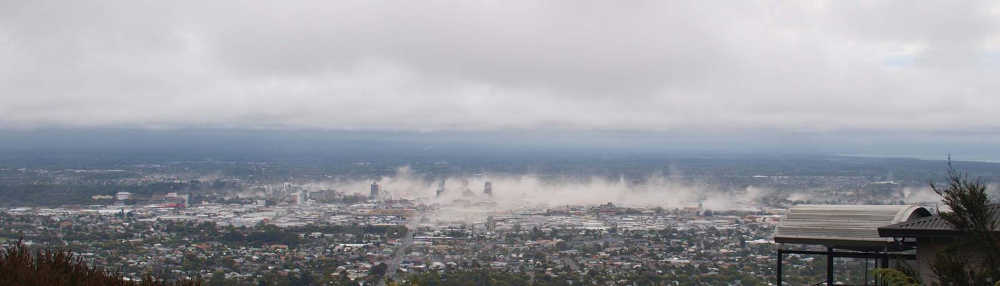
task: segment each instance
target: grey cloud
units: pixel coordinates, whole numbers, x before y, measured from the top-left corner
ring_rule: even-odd
[[[328,128],[339,129],[460,130],[527,128],[665,130],[779,129],[793,131],[822,130],[988,130],[999,127],[996,65],[987,59],[1000,53],[1000,6],[991,1],[948,1],[919,3],[900,1],[798,1],[719,2],[705,1],[636,1],[623,4],[595,1],[360,1],[249,3],[242,1],[185,2],[137,1],[2,1],[0,11],[0,127],[75,126]]]

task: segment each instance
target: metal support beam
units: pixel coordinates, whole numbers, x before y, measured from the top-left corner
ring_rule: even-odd
[[[867,286],[869,285],[869,274],[868,276],[869,270],[869,260],[868,258],[864,258],[865,266],[864,271],[865,275],[864,280],[864,285]]]
[[[783,250],[779,248],[777,251],[777,259],[776,270],[777,282],[776,286],[780,286],[782,285],[783,275],[782,270],[782,266],[783,254],[784,256]]]
[[[827,250],[827,284],[825,285],[834,285],[834,264],[834,251],[832,247],[828,247]]]
[[[789,254],[824,255],[827,257],[827,283],[833,283],[833,258],[839,257],[852,258],[857,258],[874,259],[877,265],[881,264],[882,269],[888,267],[890,258],[908,260],[916,260],[916,255],[912,254],[906,254],[882,252],[857,252],[849,251],[845,252],[839,251],[835,251],[833,247],[828,247],[827,251],[801,250],[790,250],[778,248],[777,253],[776,276],[777,285],[780,286],[783,281],[783,255]]]
[[[834,251],[833,253],[835,257],[854,258],[871,258],[880,259],[887,256],[890,258],[897,258],[907,260],[915,260],[917,255],[909,254],[899,254],[874,252],[846,252]],[[795,254],[818,255],[826,255],[830,253],[826,251],[792,250],[788,250],[786,249],[781,251],[785,254]]]

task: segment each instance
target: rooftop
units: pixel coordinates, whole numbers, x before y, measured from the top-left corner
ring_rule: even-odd
[[[881,236],[890,237],[944,237],[953,236],[960,233],[954,226],[939,215],[935,215],[889,225],[878,228],[878,232]],[[993,204],[991,207],[994,221],[1000,221],[1000,204]],[[994,231],[1000,231],[999,228]]]
[[[919,218],[932,216],[929,210],[916,205],[800,205],[790,208],[777,227],[773,240],[778,243],[810,244],[841,248],[851,248],[882,247],[892,242],[892,237],[880,237],[879,232],[880,227],[911,221]]]

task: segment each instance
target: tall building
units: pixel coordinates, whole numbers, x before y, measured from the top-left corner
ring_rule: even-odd
[[[490,232],[495,232],[496,230],[496,224],[497,224],[493,216],[489,216],[487,219],[486,226],[487,231]]]
[[[302,205],[306,203],[307,201],[307,192],[303,191],[304,190],[299,190],[296,194],[296,203],[300,205]]]
[[[445,181],[443,178],[439,183],[436,192],[436,196],[439,197],[445,192]]]
[[[493,192],[492,187],[492,183],[488,181],[486,181],[484,185],[484,194],[491,196],[492,196]]]
[[[377,200],[379,196],[380,190],[380,185],[375,181],[373,181],[370,188],[371,188],[370,193],[370,199],[373,200]]]

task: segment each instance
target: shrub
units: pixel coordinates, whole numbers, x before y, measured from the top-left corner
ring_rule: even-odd
[[[48,249],[37,251],[33,253],[19,240],[15,245],[7,247],[0,252],[0,285],[47,286],[61,286],[65,285],[84,286],[99,286],[110,285],[133,286],[193,286],[202,284],[196,281],[168,282],[159,281],[147,275],[141,282],[127,280],[119,274],[104,271],[98,268],[89,266],[79,257],[74,256],[71,252]]]

